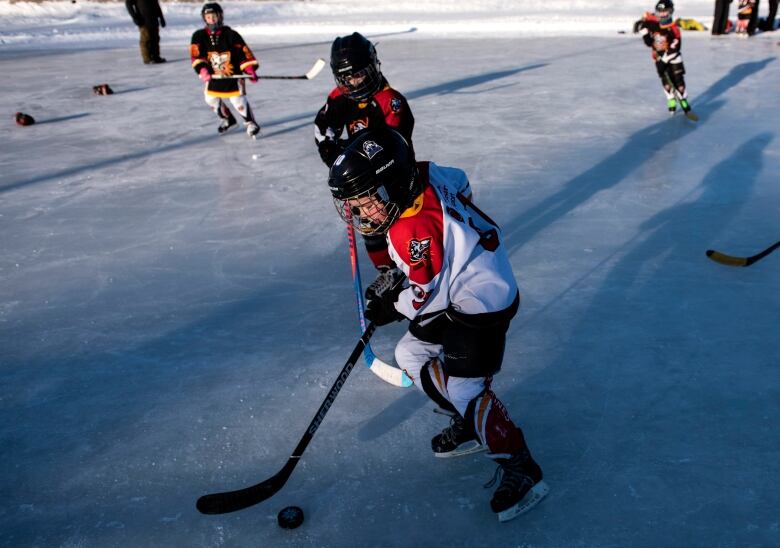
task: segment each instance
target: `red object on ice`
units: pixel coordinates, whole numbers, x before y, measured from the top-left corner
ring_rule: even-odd
[[[31,125],[35,123],[35,121],[32,116],[21,112],[16,112],[15,117],[16,123],[21,126],[27,126]]]

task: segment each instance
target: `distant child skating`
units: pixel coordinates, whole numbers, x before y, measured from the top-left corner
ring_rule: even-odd
[[[260,130],[247,99],[245,89],[245,80],[241,78],[242,73],[249,77],[253,83],[258,81],[256,70],[259,64],[252,52],[238,32],[223,24],[223,10],[218,3],[207,3],[202,6],[201,14],[206,26],[192,34],[190,49],[192,66],[199,77],[205,84],[204,95],[206,102],[221,120],[217,130],[221,134],[229,130],[237,123],[224,99],[228,99],[244,121],[247,133],[251,137],[256,138]]]
[[[736,28],[736,34],[741,37],[748,37],[753,35],[756,31],[758,24],[758,2],[755,0],[739,0],[738,5],[738,12]]]
[[[671,115],[675,113],[679,104],[687,117],[692,120],[699,120],[693,112],[689,103],[684,77],[685,70],[681,53],[681,33],[679,27],[673,19],[674,6],[672,0],[661,0],[656,4],[654,13],[645,13],[640,21],[635,22],[634,31],[640,33],[646,45],[652,49],[652,56],[666,96],[668,109]]]

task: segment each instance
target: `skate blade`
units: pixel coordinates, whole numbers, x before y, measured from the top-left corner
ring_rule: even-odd
[[[540,481],[526,494],[524,498],[515,505],[497,514],[499,522],[507,522],[528,511],[538,504],[549,492],[549,488],[544,481]]]
[[[452,451],[445,453],[434,453],[435,457],[440,458],[450,458],[463,456],[487,450],[486,446],[473,440],[462,444],[457,448]]]
[[[688,111],[690,112],[685,113],[685,115],[689,120],[694,121],[698,121],[699,119],[699,117],[692,111]]]

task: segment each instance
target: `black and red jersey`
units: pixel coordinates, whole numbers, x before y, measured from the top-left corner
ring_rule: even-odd
[[[647,13],[642,17],[640,34],[649,36],[651,40],[648,45],[652,50],[653,60],[658,60],[668,63],[675,63],[683,61],[680,56],[681,46],[681,34],[680,29],[676,22],[666,25],[662,25],[657,17],[653,14]]]
[[[410,144],[414,125],[414,119],[406,98],[385,81],[382,89],[378,92],[367,102],[357,102],[349,98],[337,87],[328,96],[326,103],[318,112],[315,119],[315,135],[318,142],[326,138],[336,141],[341,138],[345,131],[348,139],[364,129],[387,127],[397,130]]]
[[[223,26],[213,32],[206,27],[195,31],[192,36],[190,48],[190,54],[193,68],[197,74],[203,67],[207,68],[210,74],[217,76],[227,77],[241,74],[249,66],[259,67],[259,63],[239,33],[227,26]],[[220,97],[231,97],[241,95],[242,91],[238,79],[219,79],[213,78],[208,82],[207,91],[209,95]]]

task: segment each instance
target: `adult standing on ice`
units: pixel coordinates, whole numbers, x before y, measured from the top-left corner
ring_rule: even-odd
[[[502,366],[506,332],[519,307],[520,295],[497,226],[470,201],[470,183],[462,170],[416,161],[412,147],[399,133],[388,129],[362,131],[334,162],[328,182],[338,212],[361,233],[386,238],[391,259],[408,279],[408,288],[402,282],[366,290],[366,317],[378,326],[405,319],[411,320],[407,332],[396,345],[396,360],[416,385],[451,418],[451,424],[432,439],[432,450],[437,457],[451,457],[488,449],[503,475],[491,501],[491,508],[503,522],[535,506],[547,493],[541,469],[531,456],[521,430],[511,420],[506,409],[491,388],[492,379]]]
[[[140,48],[142,59],[145,64],[157,64],[166,62],[166,60],[160,56],[159,37],[159,27],[165,27],[166,23],[160,6],[158,0],[125,0],[126,7],[132,18],[134,23],[138,26],[140,35]]]
[[[254,84],[258,81],[256,70],[259,64],[254,55],[239,33],[227,26],[223,25],[223,10],[217,2],[205,3],[200,11],[205,27],[194,32],[191,39],[190,52],[193,68],[205,85],[204,92],[204,99],[221,120],[217,130],[221,134],[227,131],[238,123],[223,99],[228,99],[244,121],[247,133],[251,137],[256,137],[260,130],[246,96],[245,81],[235,77],[243,73],[249,76]]]
[[[729,10],[732,0],[715,0],[715,4],[713,22],[711,31],[712,35],[719,35],[727,33]]]
[[[315,141],[322,160],[329,168],[344,149],[361,131],[387,127],[397,130],[411,144],[414,124],[414,118],[406,98],[391,86],[382,73],[374,44],[359,33],[336,38],[331,46],[330,65],[337,85],[329,94],[325,103],[315,117]],[[399,272],[394,268],[387,251],[387,245],[383,236],[362,235],[368,255],[379,272],[379,277],[374,283],[382,283],[397,278]]]

